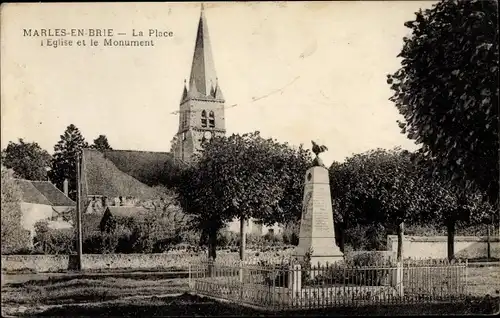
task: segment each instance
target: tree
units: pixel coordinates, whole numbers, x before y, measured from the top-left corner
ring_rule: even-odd
[[[20,138],[18,143],[10,142],[4,150],[2,150],[2,162],[5,167],[13,169],[16,177],[29,180],[47,180],[47,172],[51,162],[51,156],[47,151],[43,149],[35,142],[24,142],[24,140]]]
[[[424,224],[443,225],[448,228],[448,255],[450,259],[454,257],[453,247],[455,228],[457,224],[474,224],[485,222],[494,214],[490,204],[476,191],[465,191],[451,183],[436,177],[429,177],[426,172],[430,169],[431,161],[420,159],[416,160],[420,153],[410,153],[401,149],[387,150],[377,149],[350,157],[342,164],[334,163],[330,169],[330,175],[332,190],[332,200],[337,211],[334,215],[336,221],[341,220],[343,231],[361,225],[368,225],[374,227],[381,225],[389,229],[395,229],[398,235],[398,259],[402,257],[402,243],[404,231],[403,223],[407,222]]]
[[[422,146],[422,155],[435,161],[432,171],[447,181],[451,180],[459,187],[473,186],[479,188],[487,197],[491,204],[497,205],[499,191],[498,90],[498,51],[497,2],[492,0],[461,0],[457,1],[441,1],[431,9],[417,11],[415,20],[406,22],[405,26],[411,29],[413,35],[404,38],[403,48],[398,57],[402,58],[402,67],[392,75],[388,75],[388,82],[395,94],[390,98],[404,117],[404,122],[399,123],[403,133]]]
[[[94,142],[92,146],[91,144],[91,148],[96,149],[100,151],[107,150],[112,150],[111,146],[110,146],[106,136],[104,135],[99,135],[97,139],[94,139]]]
[[[428,178],[426,172],[433,169],[433,161],[420,158],[414,162],[418,162],[417,167],[420,171],[421,175],[421,187],[420,191],[424,200],[420,202],[422,211],[419,217],[421,223],[444,225],[447,229],[447,254],[449,261],[455,257],[454,246],[454,239],[457,224],[469,225],[486,224],[491,224],[495,216],[495,210],[485,197],[479,190],[468,189],[450,182],[443,181],[440,177]],[[414,156],[420,156],[421,154],[417,152]]]
[[[180,198],[185,210],[194,215],[195,220],[204,234],[208,239],[210,248],[209,256],[215,258],[215,252],[217,233],[225,223],[236,217],[243,220],[254,218],[266,224],[285,223],[290,220],[300,218],[304,174],[311,160],[307,151],[302,148],[294,149],[286,143],[280,143],[272,139],[264,139],[257,132],[241,135],[234,134],[228,137],[217,137],[203,144],[203,150],[194,165],[184,170],[184,178],[179,189]]]
[[[410,158],[410,154],[406,151],[397,148],[389,151],[378,149],[355,155],[349,158],[342,164],[334,163],[330,168],[330,175],[332,192],[332,201],[335,205],[334,210],[339,211],[334,214],[334,218],[342,223],[341,232],[354,226],[368,224],[373,226],[382,225],[391,228],[396,228],[398,236],[398,258],[402,258],[403,222],[415,220],[420,212],[419,178]]]
[[[21,196],[20,190],[9,176],[7,170],[2,169],[1,174],[1,225],[1,254],[7,254],[16,252],[29,246],[30,236],[29,231],[24,230],[21,224],[22,213],[20,204]]]
[[[69,186],[69,197],[75,200],[76,198],[76,162],[77,154],[82,154],[82,149],[88,147],[87,143],[77,127],[71,123],[66,129],[63,135],[60,136],[61,140],[54,146],[54,153],[52,163],[52,169],[49,174],[52,182],[60,189],[62,189],[64,180],[68,178]]]

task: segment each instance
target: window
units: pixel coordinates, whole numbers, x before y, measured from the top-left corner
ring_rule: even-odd
[[[205,110],[203,110],[201,114],[201,123],[202,127],[207,127],[207,115]]]
[[[209,116],[209,126],[210,128],[214,128],[215,127],[215,123],[214,112],[212,111],[210,111]]]

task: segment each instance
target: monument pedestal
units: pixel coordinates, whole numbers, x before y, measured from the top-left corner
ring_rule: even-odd
[[[299,240],[299,244],[294,255],[299,258],[303,258],[308,252],[312,250],[311,257],[311,266],[331,264],[344,259],[343,254],[335,243],[335,233],[334,229],[332,205],[330,190],[328,170],[324,167],[316,166],[307,170],[306,175],[303,200],[303,204]]]

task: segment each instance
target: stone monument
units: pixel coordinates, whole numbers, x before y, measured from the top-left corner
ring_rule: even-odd
[[[319,157],[319,154],[327,150],[326,146],[319,146],[312,140],[313,145],[312,150],[316,156],[313,162],[313,166],[306,171],[299,239],[299,244],[296,250],[295,256],[302,259],[312,248],[311,259],[311,265],[326,265],[326,263],[332,264],[343,259],[343,254],[335,243],[335,237],[329,179],[329,175],[328,170]]]

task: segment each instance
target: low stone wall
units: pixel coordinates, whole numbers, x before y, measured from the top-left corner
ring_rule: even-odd
[[[138,254],[86,254],[82,255],[82,265],[83,269],[88,270],[125,269],[157,269],[179,267],[183,267],[187,268],[189,263],[199,260],[205,256],[187,253]],[[22,271],[45,272],[54,272],[70,270],[75,268],[76,260],[76,255],[2,255],[2,271]]]
[[[201,260],[203,256],[186,252],[186,253],[137,254],[84,254],[82,258],[82,268],[89,270],[114,269],[157,269],[178,267],[187,268],[190,262]]]
[[[82,267],[86,270],[132,269],[137,270],[156,269],[179,268],[183,268],[187,269],[190,263],[195,262],[199,262],[207,258],[204,253],[198,253],[183,251],[173,251],[168,253],[146,254],[82,254]],[[76,255],[1,255],[1,265],[2,271],[6,271],[10,272],[15,271],[50,272],[66,271],[75,268],[76,259]],[[280,258],[282,254],[286,254],[289,251],[272,251],[259,253],[259,252],[250,251],[246,254],[248,259],[256,258],[270,260],[276,258]],[[217,251],[217,260],[223,262],[238,260],[238,253],[225,251]]]
[[[68,269],[69,259],[69,255],[1,255],[1,267],[2,271],[25,271],[27,270],[37,272],[56,272],[63,271]]]
[[[404,258],[424,259],[429,258],[447,258],[447,236],[431,236],[427,237],[421,236],[405,236],[403,242],[403,252]],[[487,237],[467,236],[456,236],[454,240],[454,249],[456,258],[466,258],[470,259],[479,258],[486,258],[488,245],[487,241]],[[490,253],[492,258],[500,258],[500,239],[497,235],[496,237],[490,237]],[[397,253],[397,235],[389,235],[387,241],[387,250]]]

